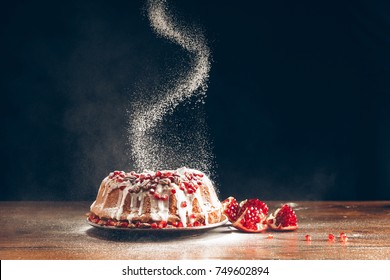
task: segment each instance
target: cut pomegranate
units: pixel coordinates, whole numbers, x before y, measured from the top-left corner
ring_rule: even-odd
[[[225,214],[228,217],[229,221],[233,223],[234,222],[236,221],[239,208],[239,206],[235,198],[233,197],[229,197],[222,202],[224,215]]]
[[[233,224],[234,227],[240,230],[247,232],[262,232],[267,229],[267,225],[265,220],[267,215],[262,210],[268,211],[268,207],[264,203],[257,199],[250,199],[244,201],[240,203],[241,208],[239,210],[238,217]]]
[[[250,206],[256,207],[257,208],[261,210],[264,215],[267,215],[268,213],[268,208],[267,204],[263,202],[256,198],[250,198],[252,199],[247,199],[243,201],[241,201],[239,205],[240,209],[239,214],[238,212],[239,217],[245,209]]]
[[[297,221],[297,217],[295,213],[291,207],[286,204],[279,208],[272,214],[267,218],[267,223],[271,229],[275,230],[276,231],[285,231],[296,230],[298,227]]]

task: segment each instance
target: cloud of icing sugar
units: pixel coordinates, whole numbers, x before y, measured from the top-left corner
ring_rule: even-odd
[[[191,167],[199,168],[209,172],[212,155],[204,119],[198,122],[192,133],[195,137],[188,137],[175,134],[175,128],[171,129],[169,139],[161,137],[161,131],[167,130],[163,126],[163,120],[169,115],[181,104],[194,98],[203,101],[207,89],[210,67],[210,51],[200,30],[194,27],[187,27],[178,23],[168,10],[166,0],[149,0],[147,7],[147,14],[152,28],[156,34],[176,44],[188,53],[189,63],[188,69],[181,69],[168,85],[164,85],[153,93],[154,97],[147,100],[143,99],[133,100],[129,113],[129,142],[132,156],[136,168],[140,170],[149,169],[176,168],[178,164],[185,165],[196,165]],[[198,114],[201,119],[205,117]]]

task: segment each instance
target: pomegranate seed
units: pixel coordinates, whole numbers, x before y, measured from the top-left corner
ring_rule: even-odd
[[[193,194],[194,191],[191,189],[187,189],[187,193],[189,194]]]
[[[330,241],[334,241],[335,240],[335,236],[333,234],[329,234],[328,237],[329,242]]]
[[[119,178],[115,180],[117,181],[115,182],[122,183],[124,180],[120,178]]]
[[[187,226],[188,227],[193,227],[193,224],[192,223],[188,223]]]
[[[151,228],[155,228],[154,229],[158,227],[157,223],[152,223],[151,226]]]
[[[149,192],[152,196],[155,192],[155,189],[153,188],[152,187],[149,191]]]
[[[160,229],[163,228],[165,228],[167,225],[167,221],[160,221],[160,222],[158,226]]]
[[[175,194],[176,193],[176,189],[172,188],[171,191],[172,194]]]
[[[346,234],[342,232],[341,234],[340,232],[340,239],[342,242],[346,242],[348,239]]]
[[[166,194],[163,195],[159,198],[162,198],[160,199],[164,201],[168,200],[169,196]]]
[[[127,187],[123,185],[123,186],[118,187],[121,189],[119,190],[123,190]]]
[[[114,171],[114,175],[119,175],[120,173],[120,171]]]
[[[196,221],[193,223],[194,228],[195,227],[202,225],[199,223],[201,222]]]
[[[137,221],[135,225],[137,228],[141,226],[141,222],[139,221]]]
[[[195,214],[191,214],[190,217],[191,219],[195,219],[196,217],[196,215]]]
[[[186,201],[182,201],[184,202],[181,202],[180,206],[183,208],[187,207],[187,205]]]
[[[175,222],[170,223],[172,224],[172,226],[177,227],[178,226],[178,222],[175,221]]]
[[[183,223],[180,221],[177,226],[178,228],[182,228],[183,227]]]
[[[310,235],[306,235],[305,237],[306,241],[311,241],[312,240]]]
[[[126,222],[121,222],[120,225],[120,227],[124,228],[128,227],[128,224],[130,223]]]
[[[157,177],[161,177],[162,174],[161,171],[157,170],[159,171],[156,171],[155,176]]]
[[[158,193],[154,193],[154,198],[156,199],[160,199],[160,194]]]
[[[174,174],[171,172],[165,172],[164,176],[166,177],[170,177]]]

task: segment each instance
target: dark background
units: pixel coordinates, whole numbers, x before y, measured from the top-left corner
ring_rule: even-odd
[[[205,109],[215,156],[215,179],[221,198],[233,195],[239,198],[255,196],[265,200],[379,200],[390,199],[390,98],[390,5],[383,1],[274,1],[168,1],[180,20],[203,27],[213,58]],[[180,47],[154,35],[143,10],[144,1],[70,1],[10,1],[2,3],[0,20],[1,86],[1,200],[93,200],[101,180],[113,169],[130,170],[132,165],[127,154],[127,109],[135,89],[158,85],[164,78],[164,73],[181,60]]]

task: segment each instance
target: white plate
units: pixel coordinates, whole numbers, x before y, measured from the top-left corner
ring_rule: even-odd
[[[151,232],[155,233],[162,232],[197,232],[204,231],[216,228],[221,226],[227,223],[228,219],[225,215],[222,215],[222,219],[220,222],[207,225],[203,226],[192,227],[182,228],[164,228],[160,229],[156,228],[127,228],[111,226],[105,226],[96,224],[91,222],[87,219],[87,223],[92,226],[96,228],[107,230],[119,231],[138,232]]]

